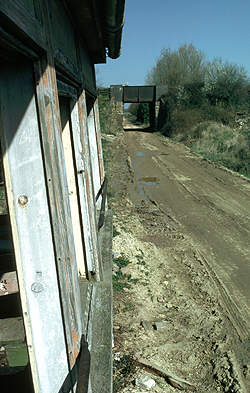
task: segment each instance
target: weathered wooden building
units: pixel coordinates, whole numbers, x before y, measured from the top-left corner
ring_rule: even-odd
[[[8,213],[0,216],[1,253],[0,272],[1,289],[0,304],[0,392],[16,391],[41,393],[92,392],[112,392],[111,353],[112,334],[111,325],[112,312],[111,301],[111,216],[105,203],[106,187],[102,153],[94,63],[105,63],[107,55],[113,58],[119,57],[125,0],[0,0],[0,126],[4,184],[8,206]],[[13,285],[17,274],[18,285]]]

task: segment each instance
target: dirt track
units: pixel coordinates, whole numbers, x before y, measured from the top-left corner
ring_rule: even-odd
[[[247,326],[250,326],[250,202],[250,182],[223,170],[219,169],[189,152],[184,145],[163,141],[157,136],[151,133],[135,132],[130,132],[126,135],[128,150],[135,176],[135,180],[131,189],[131,197],[133,201],[153,202],[172,216],[181,224],[183,233],[195,242],[199,251],[217,282],[230,312],[231,317],[240,336],[243,340],[247,335]],[[168,240],[164,237],[163,244]]]
[[[126,271],[139,281],[130,292],[115,295],[115,350],[130,354],[143,356],[196,382],[196,388],[198,392],[228,391],[233,392],[247,391],[249,380],[249,366],[247,362],[249,344],[250,300],[250,268],[249,264],[250,248],[250,181],[214,165],[193,154],[184,145],[175,143],[149,132],[127,131],[124,136],[124,145],[127,151],[128,179],[128,199],[115,202],[116,213],[115,224],[121,234],[114,241],[115,254],[126,254],[132,260]],[[166,326],[160,331],[145,331],[139,324],[144,320],[156,321],[162,319]],[[173,392],[175,388],[163,386],[159,380],[153,392]],[[133,327],[136,338],[132,338],[128,326]],[[121,392],[136,391],[128,385]],[[125,305],[132,304],[131,311]],[[121,226],[121,215],[124,221]],[[140,265],[142,258],[145,263]]]

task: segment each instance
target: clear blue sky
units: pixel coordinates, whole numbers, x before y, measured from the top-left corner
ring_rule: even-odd
[[[97,65],[97,79],[105,86],[112,84],[123,84],[127,82],[131,85],[144,83],[147,72],[153,67],[163,48],[177,49],[180,45],[192,43],[198,49],[202,50],[210,61],[215,57],[220,57],[224,60],[244,66],[250,76],[250,0],[126,0],[125,11],[125,25],[123,30],[122,47],[122,54],[117,60],[107,59],[106,65]]]

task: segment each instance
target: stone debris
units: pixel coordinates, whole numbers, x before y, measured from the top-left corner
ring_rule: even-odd
[[[135,385],[141,387],[146,388],[148,390],[152,389],[155,385],[156,384],[155,380],[147,376],[141,376],[135,380]]]
[[[154,322],[153,326],[155,330],[157,330],[165,328],[167,325],[167,321],[158,321]]]
[[[152,323],[146,320],[142,320],[140,324],[145,330],[152,330]]]

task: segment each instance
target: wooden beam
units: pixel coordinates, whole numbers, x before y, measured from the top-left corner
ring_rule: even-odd
[[[21,37],[26,41],[31,43],[38,51],[44,50],[48,49],[44,37],[43,28],[39,21],[32,16],[20,1],[16,0],[0,0],[0,8],[1,22],[4,27],[11,32],[18,31],[18,36],[21,40]]]

